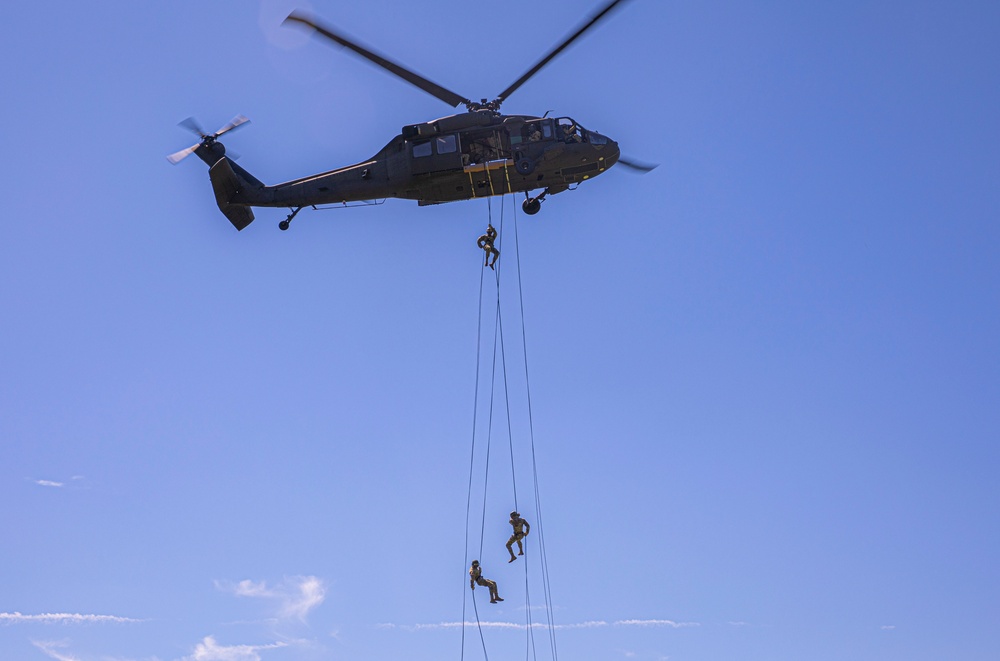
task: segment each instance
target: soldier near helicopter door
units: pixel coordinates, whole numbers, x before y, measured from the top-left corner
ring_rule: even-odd
[[[498,596],[497,586],[496,582],[482,577],[481,567],[478,560],[474,560],[469,571],[470,579],[470,588],[474,590],[476,584],[487,587],[490,593],[491,600],[490,603],[496,603],[504,600]]]
[[[489,223],[486,233],[480,237],[477,242],[478,247],[486,252],[485,262],[484,266],[489,266],[492,270],[499,256],[499,250],[495,248],[494,243],[498,235],[496,230]],[[492,264],[489,260],[492,253],[493,259]]]
[[[509,562],[514,562],[516,557],[512,550],[512,546],[516,541],[519,551],[518,555],[523,555],[523,549],[522,540],[530,531],[530,525],[526,520],[521,517],[517,511],[511,512],[509,522],[513,528],[513,533],[506,544],[506,547],[511,556]]]

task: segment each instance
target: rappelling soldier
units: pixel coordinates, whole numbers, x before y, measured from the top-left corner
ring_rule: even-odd
[[[520,515],[517,511],[511,511],[509,523],[513,526],[513,533],[506,544],[506,548],[510,554],[510,558],[509,563],[515,561],[516,557],[512,550],[512,546],[516,541],[519,551],[518,555],[524,555],[523,550],[522,539],[527,536],[530,531],[530,524],[524,519]]]
[[[474,590],[476,584],[487,587],[490,593],[491,598],[490,603],[495,603],[505,601],[498,596],[497,585],[495,581],[483,578],[481,568],[478,560],[473,560],[469,571],[470,579],[470,588]]]
[[[499,256],[499,250],[495,248],[494,243],[498,235],[497,231],[489,223],[486,233],[478,239],[477,244],[479,248],[484,250],[486,254],[484,266],[489,266],[492,270]],[[492,264],[489,260],[492,253],[493,259]]]

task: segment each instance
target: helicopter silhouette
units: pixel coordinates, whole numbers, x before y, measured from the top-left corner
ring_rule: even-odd
[[[524,191],[523,211],[530,215],[538,213],[545,198],[567,190],[602,173],[618,163],[644,173],[656,167],[623,159],[615,140],[586,128],[572,118],[501,114],[500,106],[510,95],[625,0],[612,0],[493,100],[472,101],[351,40],[299,10],[286,17],[285,24],[297,24],[334,43],[347,48],[451,106],[465,105],[466,112],[407,126],[370,159],[357,164],[271,186],[262,183],[228,157],[219,137],[250,121],[240,114],[213,134],[206,133],[191,117],[179,124],[201,137],[199,143],[166,157],[174,165],[193,153],[206,163],[219,209],[239,231],[254,221],[253,207],[284,207],[292,210],[278,225],[284,231],[302,208],[324,205],[368,202],[388,198],[414,199],[422,206]],[[539,188],[543,191],[535,197],[530,194]]]

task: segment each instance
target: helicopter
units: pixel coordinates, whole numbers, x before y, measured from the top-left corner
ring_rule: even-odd
[[[501,114],[500,106],[510,95],[625,0],[612,0],[493,100],[473,101],[441,86],[338,33],[302,11],[293,11],[283,23],[296,24],[357,54],[451,106],[465,105],[466,112],[407,126],[370,159],[356,164],[271,186],[263,184],[230,158],[218,138],[250,121],[240,114],[213,134],[206,133],[191,117],[179,124],[201,137],[199,143],[166,157],[174,165],[193,153],[207,164],[218,207],[237,230],[245,229],[255,218],[251,207],[283,207],[292,210],[278,227],[287,231],[293,218],[305,207],[367,203],[390,197],[417,200],[419,207],[524,191],[523,211],[530,216],[538,213],[545,198],[570,189],[619,163],[642,173],[656,167],[622,159],[618,144],[607,136],[587,129],[570,117],[557,117]]]

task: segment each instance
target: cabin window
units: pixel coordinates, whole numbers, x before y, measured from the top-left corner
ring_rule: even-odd
[[[437,137],[435,140],[436,146],[436,152],[439,154],[447,154],[456,152],[458,148],[457,145],[457,140],[455,135],[451,134]]]
[[[430,156],[432,152],[432,142],[423,142],[425,143],[414,144],[412,150],[412,154],[414,158]]]
[[[543,134],[541,130],[541,126],[539,122],[530,122],[525,124],[522,130],[522,134],[525,141],[530,142],[537,142],[543,139]]]
[[[542,134],[543,138],[547,139],[551,139],[553,135],[551,121],[542,122]]]

